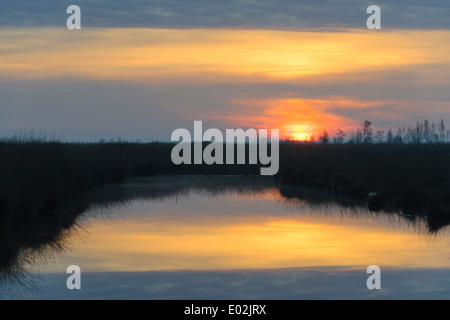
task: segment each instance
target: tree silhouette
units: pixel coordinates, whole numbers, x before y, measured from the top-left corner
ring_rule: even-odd
[[[339,144],[343,144],[344,142],[345,134],[342,129],[337,129],[336,135],[335,135],[333,139],[334,143]]]
[[[319,140],[320,142],[325,144],[329,142],[330,141],[328,132],[325,129],[322,134],[319,138]]]
[[[365,120],[361,127],[362,130],[363,140],[364,143],[372,143],[372,136],[373,134],[371,124],[372,126],[372,122]]]
[[[380,130],[378,130],[375,135],[374,140],[375,138],[376,143],[383,143],[384,139],[384,131]]]

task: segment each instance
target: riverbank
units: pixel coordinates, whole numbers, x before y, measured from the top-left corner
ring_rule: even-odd
[[[383,144],[315,144],[296,145],[282,144],[280,148],[280,170],[277,177],[282,183],[286,184],[324,189],[337,194],[343,194],[357,198],[370,198],[373,205],[385,203],[395,203],[405,206],[424,205],[433,203],[437,205],[450,205],[450,144],[411,144],[405,145]]]
[[[96,186],[112,183],[121,183],[127,178],[139,176],[191,174],[214,175],[258,175],[261,164],[251,165],[173,165],[170,156],[174,143],[132,143],[122,142],[100,143],[64,143],[56,141],[4,141],[0,143],[0,234],[11,224],[23,224],[37,217],[49,215],[58,210],[64,203],[77,198],[86,191]],[[280,144],[280,169],[274,177],[279,184],[325,190],[336,195],[345,195],[359,201],[368,200],[370,209],[379,210],[386,206],[415,207],[424,207],[440,216],[450,218],[450,144],[312,144],[284,142]]]

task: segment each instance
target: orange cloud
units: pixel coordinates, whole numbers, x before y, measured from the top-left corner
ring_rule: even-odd
[[[437,112],[443,112],[450,109],[450,102],[412,102],[396,100],[392,101],[367,101],[353,100],[347,97],[329,97],[325,99],[288,98],[274,99],[240,99],[230,101],[230,105],[234,105],[229,111],[220,113],[220,115],[211,114],[207,118],[227,120],[231,127],[269,128],[280,129],[280,138],[285,139],[307,140],[312,137],[317,138],[325,129],[332,137],[338,128],[348,132],[357,129],[365,119],[371,120],[375,119],[390,120],[396,119],[401,123],[406,114],[414,113],[418,115],[425,105],[433,103]]]
[[[280,134],[281,138],[289,138],[299,134],[305,133],[317,137],[325,129],[332,130],[328,133],[333,134],[337,128],[346,129],[356,125],[346,118],[332,114],[326,110],[332,107],[338,107],[351,106],[361,108],[365,108],[371,106],[376,106],[377,102],[369,102],[353,101],[341,99],[331,100],[309,99],[300,99],[293,98],[289,99],[250,99],[234,101],[232,102],[242,107],[240,112],[234,112],[228,115],[221,114],[220,118],[228,120],[234,127],[275,128],[280,129]],[[219,118],[215,116],[210,116],[210,118]]]
[[[262,30],[185,29],[85,29],[75,32],[59,28],[35,28],[31,29],[5,29],[0,31],[1,46],[0,55],[0,69],[3,76],[22,78],[81,77],[101,79],[134,79],[152,81],[172,81],[176,80],[229,82],[239,81],[284,80],[324,74],[336,74],[384,70],[394,67],[432,63],[443,63],[448,68],[448,31],[413,31],[370,33],[366,31],[326,33],[320,32]]]

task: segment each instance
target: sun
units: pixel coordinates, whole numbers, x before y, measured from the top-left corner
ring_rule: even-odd
[[[291,125],[287,127],[287,131],[289,134],[291,140],[298,141],[310,141],[312,137],[312,134],[309,126],[296,124],[297,125]]]
[[[295,132],[292,137],[293,137],[293,140],[300,141],[309,141],[311,139],[311,135],[309,133],[305,132]]]

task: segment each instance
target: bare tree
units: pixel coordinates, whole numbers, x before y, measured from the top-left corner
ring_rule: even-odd
[[[395,135],[391,129],[386,133],[382,130],[378,130],[373,134],[372,122],[365,120],[361,126],[357,130],[352,132],[350,138],[346,141],[349,143],[395,143],[397,144],[402,143],[407,144],[412,143],[416,144],[427,143],[450,143],[450,130],[447,130],[443,118],[439,122],[433,123],[426,119],[422,121],[416,121],[415,126],[408,126],[399,127]],[[333,143],[343,143],[345,135],[341,129],[338,129],[333,139]]]
[[[376,133],[374,137],[375,142],[379,144],[382,143],[383,143],[384,139],[384,132],[383,130],[379,130],[377,131],[376,132]]]
[[[433,143],[437,143],[439,139],[439,137],[437,131],[437,127],[435,123],[432,123],[431,128],[431,142]]]
[[[429,121],[426,119],[424,120],[423,129],[423,137],[425,141],[425,143],[430,143],[432,142],[431,129]]]
[[[423,131],[424,133],[423,124],[421,122],[417,121],[416,124],[416,126],[414,138],[414,143],[422,143],[423,139]]]
[[[387,134],[386,142],[390,144],[394,143],[394,137],[393,133],[391,129],[390,128]]]
[[[328,143],[330,139],[329,140],[329,135],[327,131],[325,129],[322,134],[319,138],[319,141],[324,144]]]
[[[415,143],[417,142],[417,138],[416,134],[417,132],[415,128],[408,127],[404,127],[403,129],[404,135],[403,134],[404,139],[404,143]]]
[[[337,129],[335,136],[333,138],[334,143],[339,144],[343,144],[346,135],[345,134],[342,129]]]
[[[372,134],[373,136],[372,130],[372,126],[371,128],[372,123],[370,121],[366,120],[365,120],[361,127],[363,138],[363,142],[366,143],[372,143]]]
[[[444,143],[445,141],[445,134],[446,130],[445,129],[444,119],[441,119],[438,125],[439,137],[439,142]]]
[[[361,129],[359,127],[356,132],[355,141],[355,143],[363,143],[363,133]]]
[[[400,144],[403,143],[403,133],[402,128],[399,127],[397,131],[396,135],[394,139],[394,143]]]

